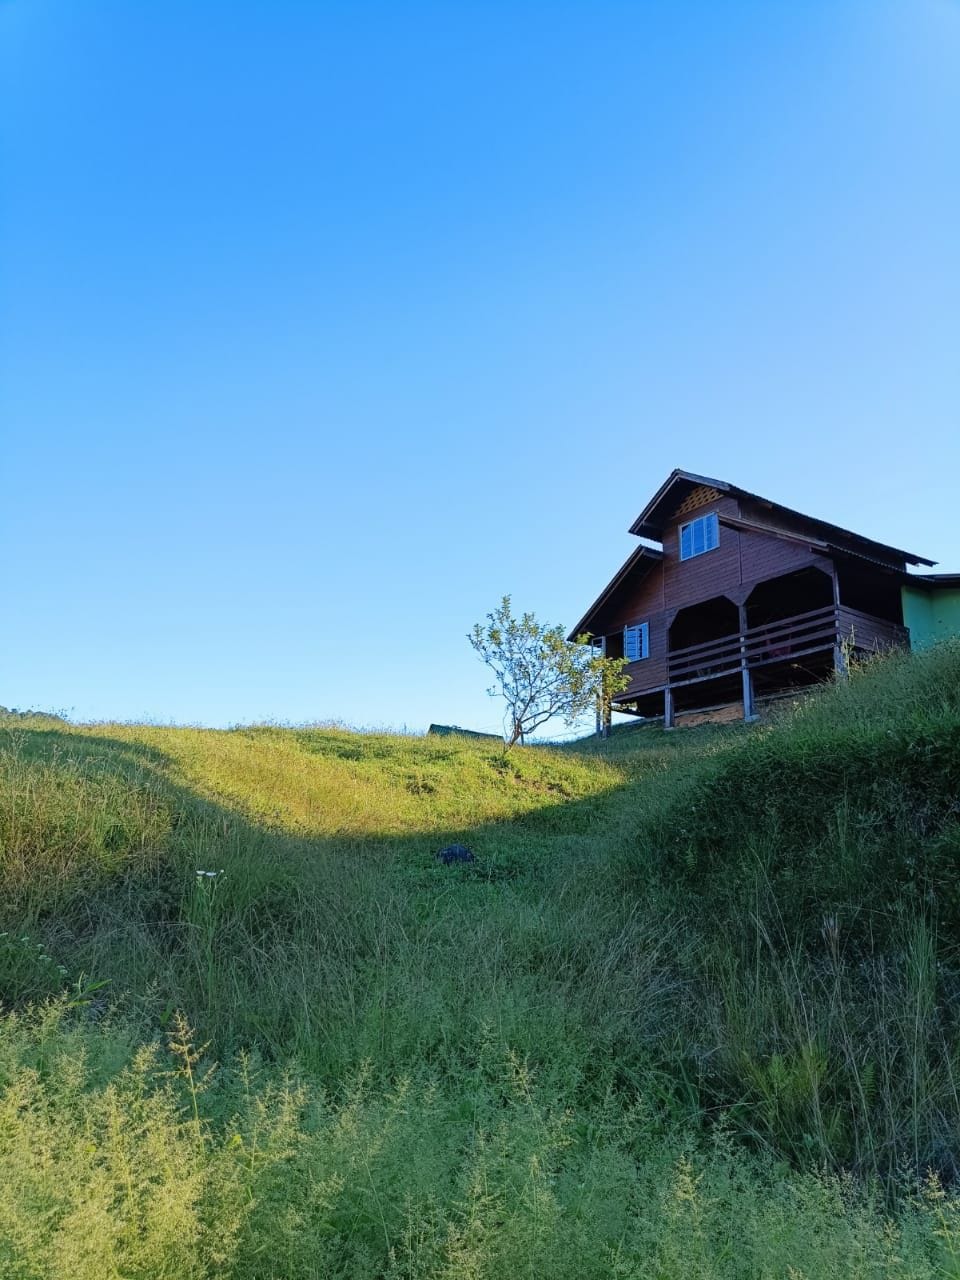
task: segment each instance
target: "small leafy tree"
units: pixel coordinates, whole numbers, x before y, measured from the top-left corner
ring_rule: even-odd
[[[477,623],[467,637],[473,648],[495,675],[495,684],[487,691],[493,696],[501,696],[506,700],[505,739],[508,749],[554,716],[561,716],[569,726],[595,706],[606,724],[613,697],[630,682],[623,672],[625,660],[607,658],[591,646],[589,634],[578,636],[575,642],[565,640],[563,627],[540,624],[530,612],[514,618],[509,595],[504,596],[498,608],[487,615],[486,624]]]

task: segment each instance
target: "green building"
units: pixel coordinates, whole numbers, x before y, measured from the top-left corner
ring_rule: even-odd
[[[919,650],[948,637],[960,635],[960,574],[920,574],[911,576],[909,583],[902,586],[903,623],[909,629],[911,649]]]

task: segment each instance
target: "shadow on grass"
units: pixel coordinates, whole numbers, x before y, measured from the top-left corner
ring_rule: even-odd
[[[318,1044],[331,1062],[389,1055],[450,1052],[486,1024],[514,1028],[512,1038],[554,1056],[564,1054],[561,1030],[572,1017],[570,998],[604,936],[631,918],[632,906],[618,890],[605,857],[612,844],[631,840],[641,817],[625,796],[637,784],[629,779],[598,794],[571,800],[546,782],[523,812],[458,828],[425,822],[423,829],[384,836],[364,833],[300,834],[263,822],[178,780],[176,756],[154,745],[101,733],[16,728],[8,740],[11,796],[22,860],[33,860],[36,873],[14,884],[5,865],[0,928],[34,934],[71,973],[110,979],[110,995],[156,1027],[177,1007],[220,1046],[259,1043],[273,1053],[311,1053]],[[471,846],[476,862],[444,867],[435,856],[441,847],[455,840]],[[486,748],[479,751],[497,773],[523,767],[521,760]],[[71,811],[44,811],[57,787],[70,791]],[[603,925],[586,917],[594,898],[602,902]],[[456,747],[433,752],[441,763]]]

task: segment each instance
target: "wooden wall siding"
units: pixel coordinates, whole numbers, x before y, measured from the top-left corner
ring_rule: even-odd
[[[744,601],[756,583],[781,576],[812,565],[830,571],[832,561],[801,546],[772,535],[738,530],[721,524],[719,548],[685,561],[679,559],[678,532],[680,521],[665,532],[664,561],[651,566],[643,576],[625,584],[595,622],[596,634],[612,634],[631,624],[646,621],[651,622],[650,641],[651,658],[661,652],[660,637],[662,632],[662,652],[666,647],[666,628],[678,609],[725,594],[737,604]],[[736,501],[724,498],[724,504]]]
[[[839,534],[834,536],[825,531],[819,532],[800,516],[793,516],[755,501],[743,500],[741,514],[744,519],[755,521],[776,529],[816,541],[825,541],[863,553],[866,549],[852,536],[846,538]],[[886,553],[878,547],[868,553],[880,561],[905,570],[905,562],[890,551]]]
[[[781,511],[769,508],[760,502],[744,499],[741,503],[741,514],[744,520],[749,520],[788,533],[817,541],[820,536],[810,529],[810,523]]]
[[[651,620],[652,616],[663,612],[663,562],[653,565],[644,578],[617,593],[617,597],[603,610],[602,618],[597,624],[597,633],[610,634],[630,624]],[[653,653],[654,632],[651,627],[650,644]]]
[[[812,565],[830,565],[822,557],[798,543],[790,542],[772,535],[743,531],[739,531],[741,570],[742,583],[752,583],[787,574]],[[736,531],[721,529],[721,540],[724,535]]]
[[[910,648],[909,632],[907,628],[879,619],[869,614],[841,605],[839,611],[839,621],[841,633],[858,648],[870,652],[881,652],[891,648]]]
[[[617,697],[628,698],[634,693],[640,693],[663,686],[667,683],[667,663],[665,651],[654,655],[651,642],[651,652],[648,658],[640,662],[629,664],[625,671],[631,681],[626,691]]]
[[[627,672],[640,688],[655,687],[666,683],[667,675],[667,615],[662,612],[649,615],[649,656],[645,659],[629,666]]]
[[[650,613],[659,612],[663,607],[663,564],[649,561],[643,573],[631,573],[630,579],[623,583],[594,618],[593,627],[594,635],[610,635],[633,622],[647,622]]]
[[[643,689],[660,685],[666,682],[667,658],[667,632],[668,616],[660,606],[660,565],[654,567],[651,577],[657,579],[654,583],[648,579],[642,586],[642,590],[636,596],[624,599],[618,614],[610,616],[609,621],[605,621],[603,634],[610,635],[620,631],[625,626],[641,622],[648,622],[648,657],[638,662],[630,664],[626,671],[632,678],[631,688]]]
[[[738,531],[721,525],[718,548],[701,555],[681,562],[679,552],[679,528],[689,513],[684,513],[684,517],[674,518],[664,530],[663,593],[665,610],[674,610],[724,594],[740,585],[740,535]],[[721,497],[717,501],[704,505],[701,514],[716,511],[721,515],[739,516],[739,504],[736,498]]]

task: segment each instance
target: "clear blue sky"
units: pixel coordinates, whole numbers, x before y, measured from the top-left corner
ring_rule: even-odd
[[[2,411],[4,599],[0,703],[66,710],[78,719],[149,718],[221,725],[264,718],[423,727],[432,719],[496,729],[501,716],[464,634],[506,592],[545,620],[572,624],[633,546],[625,528],[674,465],[713,475],[960,569],[957,467],[960,451],[960,0],[705,0],[433,3],[6,0],[0,3],[2,198],[0,209],[0,407]]]

